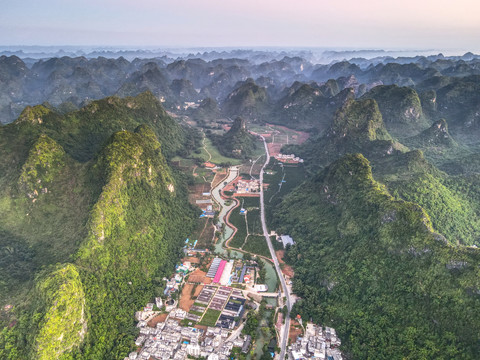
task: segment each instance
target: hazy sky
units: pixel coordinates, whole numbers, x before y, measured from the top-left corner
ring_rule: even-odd
[[[0,0],[0,45],[86,45],[119,46],[174,46],[178,47],[201,46],[272,46],[380,48],[441,49],[466,49],[474,51],[480,49],[480,1],[475,0],[276,0],[70,0]]]

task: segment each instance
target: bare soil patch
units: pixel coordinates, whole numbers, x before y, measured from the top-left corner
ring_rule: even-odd
[[[198,324],[193,327],[204,331],[204,333],[207,331],[208,327],[204,325],[198,325]]]
[[[200,258],[194,257],[186,257],[182,259],[182,262],[188,261],[193,264],[199,264],[200,262]]]
[[[223,169],[218,169],[215,171],[215,175],[211,185],[212,189],[214,188],[226,177],[227,173],[226,169],[222,168]]]
[[[277,314],[276,328],[280,331],[280,330],[283,326],[283,313],[279,312]]]
[[[303,331],[301,326],[298,322],[298,321],[292,319],[290,323],[289,338],[289,342],[292,343],[296,342],[298,336],[302,335]]]
[[[285,252],[284,250],[279,250],[275,252],[277,253],[276,254],[280,264],[281,264],[282,272],[285,275],[291,278],[293,278],[294,274],[293,268],[289,265],[286,264],[283,260],[283,259]]]
[[[206,183],[201,183],[203,184],[196,184],[189,187],[189,199],[190,203],[196,205],[196,200],[198,200],[207,199],[208,197],[201,195],[204,193],[210,192],[210,184]]]
[[[275,156],[281,153],[280,152],[280,151],[284,144],[282,143],[267,143],[267,145],[269,152],[270,156]]]
[[[195,301],[194,299],[199,294],[203,287],[203,285],[190,284],[188,283],[183,286],[182,292],[180,296],[179,307],[183,310],[188,312]]]
[[[156,327],[157,324],[165,321],[168,315],[167,313],[163,313],[163,314],[158,315],[149,321],[147,324],[150,327]]]
[[[189,282],[196,283],[209,284],[213,281],[211,280],[213,279],[206,277],[206,273],[197,268],[194,272],[191,273],[188,279]]]

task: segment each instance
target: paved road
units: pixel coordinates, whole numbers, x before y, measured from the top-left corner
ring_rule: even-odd
[[[261,188],[260,196],[261,214],[261,218],[263,233],[267,242],[274,264],[279,279],[280,279],[282,286],[284,295],[286,298],[287,312],[284,326],[283,337],[280,341],[280,348],[281,350],[279,359],[284,360],[285,356],[290,324],[290,312],[292,304],[288,287],[287,286],[278,261],[275,251],[271,242],[268,230],[266,224],[265,214],[264,197],[263,181],[264,169],[269,164],[270,157],[267,145],[264,137],[258,134],[255,134],[262,138],[264,144],[266,155],[266,160],[260,172],[260,190]]]
[[[233,341],[241,334],[241,330],[242,331],[245,324],[246,319],[245,321],[242,321],[238,328],[231,333],[231,335],[223,342]],[[221,346],[220,344],[219,348]],[[223,343],[222,341],[221,344]]]
[[[252,163],[252,165],[251,165],[249,174],[251,179],[253,180],[254,178],[252,175],[253,166],[257,163],[256,162],[264,155],[259,156],[256,160],[255,159]]]

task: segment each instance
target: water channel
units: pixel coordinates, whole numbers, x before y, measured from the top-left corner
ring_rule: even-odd
[[[215,245],[215,251],[220,254],[226,254],[227,252],[223,246],[226,240],[228,240],[233,234],[234,230],[225,222],[227,213],[236,205],[236,201],[231,201],[230,205],[226,205],[226,201],[221,197],[221,192],[225,186],[225,183],[229,183],[237,177],[239,172],[239,166],[233,166],[229,168],[229,172],[228,176],[217,185],[212,191],[212,195],[214,199],[220,206],[220,210],[218,219],[221,225],[225,224],[225,229]],[[243,253],[235,251],[231,251],[230,254],[232,258],[243,258]]]
[[[226,240],[228,240],[233,234],[234,230],[225,222],[226,216],[231,209],[237,204],[234,201],[227,205],[225,200],[221,196],[221,192],[225,186],[225,183],[229,183],[236,178],[239,172],[239,167],[233,166],[235,167],[230,167],[228,176],[217,185],[212,191],[212,195],[215,200],[221,207],[219,214],[219,222],[221,225],[225,224],[225,230],[215,245],[215,252],[226,255],[227,251],[223,246]],[[268,291],[272,292],[276,291],[278,284],[278,279],[275,268],[271,262],[261,259],[266,270],[266,276],[265,281],[268,287]],[[263,345],[270,339],[266,339],[261,331],[259,326],[257,333],[255,352],[256,358],[260,358],[263,352]],[[244,256],[241,252],[230,250],[230,258],[240,258]],[[272,311],[266,311],[263,318],[261,320],[261,326],[266,326],[266,322]],[[267,304],[275,306],[277,305],[277,300],[273,298],[267,298]],[[247,358],[248,360],[252,359],[250,353]]]

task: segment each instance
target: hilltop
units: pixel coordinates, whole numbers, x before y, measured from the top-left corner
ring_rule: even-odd
[[[417,93],[414,89],[407,87],[400,87],[396,85],[391,85],[387,86],[376,86],[361,97],[366,98],[375,99],[379,107],[388,130],[393,135],[400,138],[404,138],[409,135],[417,133],[430,125],[429,121],[424,116],[420,99]]]
[[[406,139],[404,142],[411,143],[414,147],[416,143],[422,149],[431,151],[435,150],[440,151],[444,149],[449,149],[458,146],[457,142],[453,139],[449,132],[447,122],[444,118],[437,121],[430,127],[419,134],[409,139]]]
[[[251,158],[255,149],[256,149],[255,136],[249,133],[245,120],[241,118],[236,118],[231,127],[225,134],[213,137],[214,142],[215,144],[223,155],[229,157],[245,159]]]
[[[224,115],[228,117],[239,116],[254,121],[263,120],[265,115],[268,111],[270,106],[268,97],[265,88],[259,86],[251,79],[249,79],[241,84],[227,96],[226,100],[222,103],[222,108]]]
[[[355,99],[354,89],[346,88],[340,91],[337,82],[332,80],[321,86],[314,84],[303,84],[296,82],[290,87],[284,97],[279,100],[276,104],[271,122],[287,126],[291,128],[307,130],[313,129],[317,131],[322,131],[326,129],[332,121],[335,111],[350,99]]]
[[[199,106],[191,111],[191,117],[195,120],[202,124],[209,120],[213,120],[217,119],[221,117],[220,109],[219,109],[218,104],[214,99],[210,98],[206,98],[200,102]]]
[[[5,216],[0,219],[0,253],[10,253],[0,264],[1,282],[1,301],[15,306],[13,311],[1,314],[0,357],[16,359],[41,359],[64,358],[86,359],[125,356],[132,347],[134,334],[128,328],[134,327],[132,314],[149,299],[160,279],[174,266],[184,237],[191,228],[196,213],[187,200],[183,178],[170,168],[162,152],[173,154],[188,150],[183,143],[188,133],[167,115],[153,96],[145,94],[137,97],[124,99],[110,98],[92,103],[80,110],[64,115],[40,106],[26,109],[17,121],[0,129],[1,173],[0,205]]]
[[[387,130],[383,121],[382,115],[375,100],[369,99],[364,99],[360,100],[347,100],[342,107],[337,110],[329,127],[320,135],[314,138],[298,148],[293,150],[303,158],[308,160],[309,165],[312,169],[325,166],[337,159],[344,154],[360,152],[370,157],[381,158],[400,151],[405,151],[405,147],[393,139]]]

